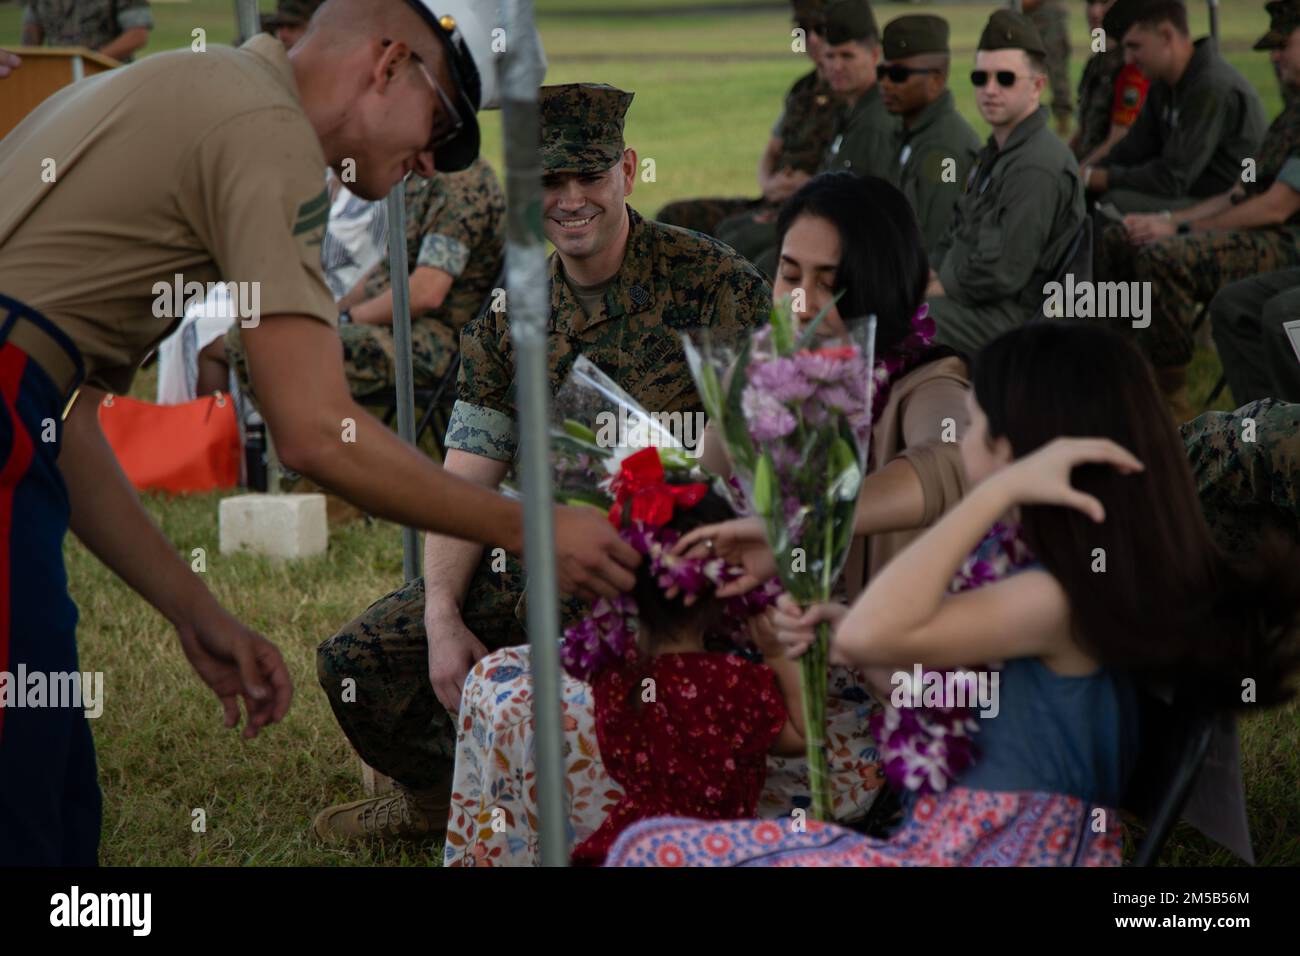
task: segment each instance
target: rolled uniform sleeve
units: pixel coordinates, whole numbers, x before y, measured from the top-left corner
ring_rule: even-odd
[[[965,488],[965,474],[960,453],[960,441],[969,425],[966,401],[967,387],[956,378],[945,377],[923,384],[906,398],[901,413],[901,424],[905,446],[897,457],[905,459],[913,466],[920,480],[925,504],[922,526],[929,526],[962,498]],[[943,437],[947,419],[952,419],[954,441],[944,442]]]
[[[1178,125],[1157,156],[1151,157],[1152,152],[1140,153],[1135,151],[1145,142],[1150,147],[1149,129],[1142,129],[1142,137],[1129,142],[1144,119],[1150,121],[1152,110],[1143,110],[1136,125],[1114,148],[1108,161],[1102,164],[1108,172],[1108,189],[1125,189],[1162,196],[1186,196],[1209,164],[1223,136],[1225,122],[1242,114],[1241,109],[1230,109],[1231,104],[1215,89],[1204,89],[1182,108]]]
[[[515,365],[506,315],[487,311],[464,327],[461,333],[461,362],[458,381],[458,396],[448,424],[445,446],[499,461],[513,462],[518,446],[518,431],[515,419],[513,396]]]
[[[446,194],[442,202],[433,204],[428,211],[420,231],[421,236],[416,263],[417,267],[431,267],[445,272],[454,278],[459,278],[468,263],[471,251],[477,247],[492,226],[489,210],[483,202],[476,202],[470,191],[471,184],[478,181],[475,177],[462,174],[450,174],[442,177]]]
[[[1027,168],[1005,178],[998,186],[1002,194],[998,197],[996,212],[981,219],[977,236],[969,255],[957,262],[958,257],[943,255],[939,276],[946,295],[963,304],[973,305],[1014,298],[1020,295],[1033,274],[1048,243],[1062,185],[1060,175],[1038,168]]]
[[[116,19],[119,29],[123,32],[137,28],[152,29],[154,25],[148,0],[122,0],[116,6]]]

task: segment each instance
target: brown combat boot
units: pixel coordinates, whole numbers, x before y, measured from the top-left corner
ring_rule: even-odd
[[[317,815],[313,824],[314,832],[324,841],[333,842],[375,839],[382,841],[417,841],[437,836],[446,831],[449,811],[449,799],[445,792],[429,791],[415,792],[395,783],[391,793],[326,808]]]
[[[1195,418],[1197,414],[1191,403],[1187,387],[1185,367],[1164,367],[1155,369],[1155,378],[1173,418],[1175,425],[1180,425]]]

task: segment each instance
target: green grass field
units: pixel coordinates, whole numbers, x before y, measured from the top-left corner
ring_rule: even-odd
[[[375,847],[328,849],[317,843],[308,830],[312,814],[325,804],[360,797],[359,766],[315,682],[314,648],[340,625],[401,581],[399,529],[382,521],[333,529],[328,556],[290,565],[217,553],[216,494],[179,499],[149,496],[147,506],[183,555],[205,548],[208,584],[233,612],[271,637],[284,651],[298,692],[287,721],[248,744],[221,728],[219,708],[190,672],[167,625],[73,540],[65,547],[73,593],[81,609],[82,668],[106,672],[105,714],[94,723],[105,799],[103,862],[110,865],[261,864],[437,864],[438,844],[388,851]],[[656,17],[609,16],[610,9],[650,6],[648,0],[544,0],[538,5],[552,82],[603,81],[637,92],[628,120],[628,143],[656,162],[657,182],[638,182],[632,202],[649,215],[669,200],[696,195],[751,195],[756,161],[789,83],[808,68],[806,59],[789,51],[788,17],[780,10],[710,16],[671,12],[693,0],[656,0]],[[1300,864],[1300,725],[1294,708],[1247,720],[1242,729],[1249,806],[1258,859],[1268,865]],[[1248,50],[1267,25],[1262,3],[1223,0],[1221,21],[1226,54],[1258,87],[1271,116],[1281,104],[1266,56]],[[210,42],[227,42],[234,35],[231,0],[154,3],[155,30],[145,53],[187,46],[194,27],[206,28]],[[924,9],[950,18],[957,59],[954,87],[961,112],[983,133],[963,65],[993,4],[928,4]],[[1182,865],[1230,864],[1231,857],[1185,827],[1177,832],[1164,859]],[[1206,394],[1219,374],[1217,358],[1202,350],[1192,368],[1193,397]],[[1086,29],[1082,4],[1071,4],[1075,79],[1085,60]],[[0,46],[18,41],[19,6],[0,2]],[[485,118],[485,151],[500,162],[499,117]],[[880,3],[876,11],[881,24],[909,10],[908,5]],[[205,810],[207,832],[192,832],[192,810]],[[141,375],[135,394],[152,398],[152,374]],[[1204,8],[1195,7],[1194,25],[1206,28]],[[711,5],[741,5],[741,0],[707,0]]]

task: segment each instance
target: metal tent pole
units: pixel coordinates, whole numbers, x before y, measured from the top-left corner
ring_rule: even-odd
[[[402,180],[396,184],[387,196],[389,273],[392,296],[397,426],[399,436],[408,443],[415,445],[412,354],[411,349],[411,322],[409,302],[409,283],[404,206],[405,184]],[[404,527],[402,531],[404,578],[410,582],[420,574],[417,557],[418,539],[414,528]]]
[[[1217,41],[1219,37],[1219,0],[1208,0],[1209,15],[1210,21],[1210,35]]]
[[[241,45],[260,32],[260,19],[257,0],[235,0],[236,21],[238,33],[238,41]]]
[[[516,401],[520,439],[519,467],[523,484],[527,578],[527,627],[531,648],[541,860],[543,867],[568,865],[560,697],[557,581],[554,564],[554,535],[549,445],[550,392],[548,383],[546,327],[549,305],[546,262],[540,212],[542,204],[538,91],[543,74],[542,55],[535,28],[532,0],[503,0],[506,46],[501,62],[501,80],[507,192],[507,301],[517,364]]]

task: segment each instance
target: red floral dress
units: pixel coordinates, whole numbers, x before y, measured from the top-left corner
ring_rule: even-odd
[[[730,655],[704,653],[660,654],[644,669],[607,670],[598,677],[593,689],[598,747],[608,773],[626,792],[594,834],[574,848],[574,863],[600,864],[618,835],[633,822],[664,814],[701,819],[754,818],[766,771],[766,755],[789,718],[774,672],[770,668]]]

